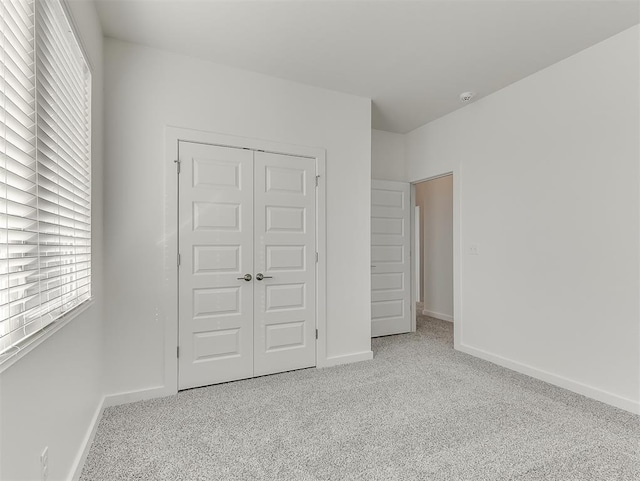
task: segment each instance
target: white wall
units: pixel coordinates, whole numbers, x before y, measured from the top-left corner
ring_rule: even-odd
[[[71,479],[102,399],[102,320],[102,177],[102,74],[102,31],[93,4],[88,2],[70,2],[70,9],[92,67],[92,281],[93,305],[0,374],[0,480],[40,480],[40,454],[45,446],[49,447],[49,481]]]
[[[371,134],[372,145],[371,154],[371,175],[372,179],[380,180],[401,181],[406,181],[405,176],[405,135],[372,129]]]
[[[175,228],[164,224],[166,209],[175,209],[174,205],[165,205],[165,151],[164,130],[167,125],[291,144],[325,148],[327,153],[327,357],[333,363],[370,355],[370,299],[369,256],[371,153],[370,100],[273,78],[107,38],[105,46],[106,86],[106,140],[105,201],[106,265],[107,324],[105,334],[107,342],[108,391],[115,394],[157,388],[176,388],[165,384],[163,331],[166,322],[176,322],[173,313],[164,310],[164,262],[175,262],[175,253],[164,252],[164,237]]]
[[[424,304],[423,313],[436,318],[449,321],[453,321],[453,176],[446,176],[416,184],[415,189],[415,205],[420,206],[421,222],[420,251],[421,267],[420,271],[421,299]]]
[[[460,309],[455,312],[461,328],[458,348],[608,402],[640,413],[639,230],[639,46],[639,30],[636,26],[407,135],[408,179],[417,180],[452,171],[458,177],[454,189],[460,233]],[[479,256],[467,255],[470,244],[478,244]]]

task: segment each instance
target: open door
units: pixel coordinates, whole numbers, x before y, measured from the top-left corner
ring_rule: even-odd
[[[410,214],[412,210],[410,203],[410,183],[372,180],[371,239],[372,337],[411,332],[410,279]]]

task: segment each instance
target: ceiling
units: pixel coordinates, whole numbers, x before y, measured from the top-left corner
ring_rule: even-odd
[[[373,99],[372,128],[405,133],[461,107],[458,97],[462,91],[475,90],[479,98],[487,95],[638,23],[640,18],[638,1],[536,0],[448,0],[444,1],[362,0],[319,1],[315,0],[278,1],[160,0],[97,0],[99,13],[106,36],[181,53],[235,67]]]

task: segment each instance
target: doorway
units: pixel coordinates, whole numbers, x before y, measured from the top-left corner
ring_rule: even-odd
[[[415,257],[419,259],[416,268],[414,283],[419,285],[420,289],[416,296],[416,306],[417,314],[450,322],[454,321],[454,188],[453,175],[449,174],[414,184],[414,205],[420,216],[415,223],[417,231],[415,237],[417,244],[414,249]]]
[[[235,147],[179,140],[178,145],[178,233],[179,253],[178,288],[178,390],[308,367],[316,366],[317,313],[317,193],[316,159],[307,157]]]

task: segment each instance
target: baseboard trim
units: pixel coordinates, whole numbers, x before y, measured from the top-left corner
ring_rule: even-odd
[[[105,397],[104,408],[140,401],[163,397],[177,394],[177,389],[170,389],[164,386],[158,386],[139,390],[108,395]]]
[[[324,360],[324,362],[318,364],[318,368],[322,368],[364,361],[373,359],[373,351],[366,351],[362,352],[338,356],[330,357]]]
[[[81,448],[76,456],[70,471],[71,476],[68,478],[74,481],[79,481],[87,457],[96,434],[96,432],[104,411],[105,396],[102,397],[96,409],[82,443]]]
[[[453,322],[454,321],[453,316],[428,310],[427,309],[423,309],[422,314],[430,317],[449,322]]]
[[[480,358],[498,365],[529,376],[582,395],[613,406],[635,414],[640,414],[640,401],[635,401],[561,376],[497,355],[461,343],[456,349],[467,354]]]

